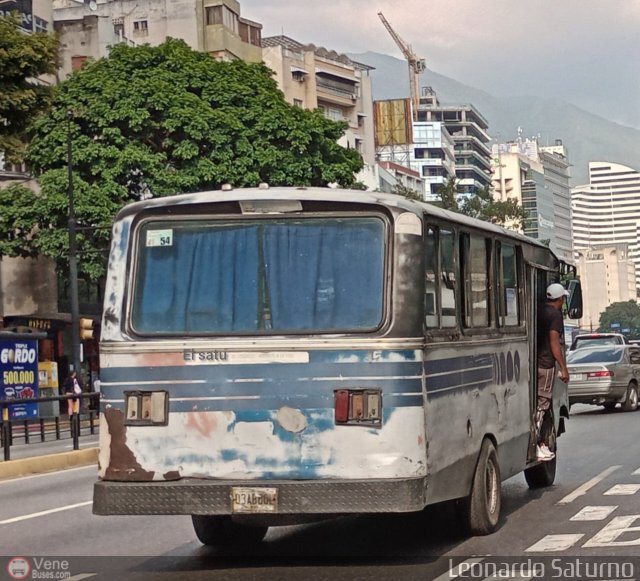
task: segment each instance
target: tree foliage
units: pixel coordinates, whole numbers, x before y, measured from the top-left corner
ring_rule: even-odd
[[[449,177],[445,183],[437,186],[435,193],[440,199],[434,203],[444,209],[459,213],[461,212],[461,208],[458,199],[460,193],[460,189],[458,185],[458,180],[454,177]]]
[[[414,189],[407,186],[399,182],[393,187],[392,193],[399,195],[411,200],[422,201],[424,200],[423,196]]]
[[[51,87],[36,79],[42,75],[54,73],[56,69],[57,41],[54,36],[44,33],[25,34],[20,30],[18,17],[14,15],[0,17],[0,121],[0,148],[8,162],[17,163],[22,160],[26,132],[29,122],[49,104],[52,92]]]
[[[630,329],[628,335],[632,337],[640,337],[640,306],[634,300],[624,302],[617,302],[610,305],[600,314],[599,327],[599,332],[619,332],[623,329]],[[621,326],[611,327],[612,324]]]
[[[208,55],[191,50],[183,41],[171,39],[157,47],[115,45],[108,58],[88,63],[59,86],[51,111],[36,123],[27,156],[31,168],[37,173],[42,193],[36,196],[18,192],[12,205],[9,195],[3,201],[14,207],[1,209],[0,236],[9,241],[0,248],[7,255],[31,255],[36,252],[54,258],[60,269],[66,268],[67,244],[67,137],[72,143],[74,200],[78,223],[79,269],[84,277],[94,281],[104,274],[105,263],[102,251],[107,246],[112,218],[123,205],[143,198],[218,188],[226,182],[240,188],[266,182],[272,185],[323,186],[333,182],[349,187],[363,164],[357,152],[337,145],[346,125],[328,120],[318,111],[309,111],[286,103],[269,70],[263,64],[249,64],[242,61],[217,62]],[[31,233],[9,226],[7,216],[20,217],[21,223],[37,225]]]
[[[436,192],[440,199],[436,203],[441,207],[448,210],[517,230],[523,227],[527,216],[522,206],[514,199],[503,201],[495,200],[490,187],[480,189],[474,194],[462,194],[456,177],[450,177],[444,184],[437,187]]]
[[[516,230],[523,227],[526,217],[525,209],[514,199],[509,199],[505,201],[494,200],[492,192],[489,188],[482,188],[473,195],[465,197],[461,205],[461,212],[466,215],[487,221]]]

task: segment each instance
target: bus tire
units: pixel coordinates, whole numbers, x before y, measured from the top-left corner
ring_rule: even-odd
[[[500,470],[497,451],[490,439],[484,439],[474,474],[471,492],[468,498],[461,502],[463,522],[467,531],[470,535],[486,535],[495,531],[499,522],[501,506],[501,483]]]
[[[543,424],[543,440],[547,442],[548,447],[555,455],[553,459],[548,461],[543,461],[529,468],[525,469],[524,474],[526,482],[531,489],[543,488],[551,486],[555,481],[557,457],[558,450],[557,447],[557,438],[555,428],[552,420],[546,418]]]
[[[263,540],[268,530],[268,526],[253,526],[240,523],[234,522],[230,516],[198,515],[192,515],[192,523],[197,537],[202,544],[209,546],[249,545],[258,543]]]

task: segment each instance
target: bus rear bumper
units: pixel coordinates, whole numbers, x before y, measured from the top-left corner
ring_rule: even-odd
[[[305,515],[310,514],[352,514],[410,512],[419,511],[426,505],[427,477],[397,479],[286,481],[227,481],[199,479],[184,479],[176,481],[150,482],[127,482],[99,481],[94,484],[93,513],[99,515],[162,515],[197,514],[228,515],[233,514],[231,503],[233,487],[269,488],[277,490],[277,505],[269,514]]]

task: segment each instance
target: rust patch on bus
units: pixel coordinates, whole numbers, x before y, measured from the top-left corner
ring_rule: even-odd
[[[110,461],[105,472],[105,480],[132,481],[151,481],[155,473],[143,469],[136,459],[133,453],[128,447],[126,443],[126,428],[124,425],[124,417],[122,411],[111,408],[105,410],[104,415],[108,426],[108,430],[111,437],[110,446]]]
[[[179,471],[175,470],[174,471],[170,471],[163,474],[163,479],[166,480],[177,480],[181,478]]]

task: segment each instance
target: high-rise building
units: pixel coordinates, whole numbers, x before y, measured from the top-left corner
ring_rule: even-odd
[[[572,197],[574,244],[576,249],[586,249],[596,246],[628,243],[629,255],[636,266],[636,287],[640,290],[640,207],[640,172],[624,165],[610,162],[596,161],[589,163],[589,184],[572,188]]]
[[[582,328],[592,331],[598,328],[601,313],[612,303],[636,300],[635,265],[629,256],[627,243],[608,245],[598,245],[576,251],[578,272],[580,276],[583,296],[583,316],[580,322]]]
[[[550,147],[540,146],[536,139],[518,139],[517,141],[493,145],[492,150],[492,159],[494,198],[504,201],[512,199],[522,205],[527,215],[524,227],[524,234],[546,242],[558,257],[569,263],[574,263],[571,222],[571,198],[569,182],[570,174],[566,150],[559,139]]]
[[[491,152],[488,144],[491,139],[487,132],[488,122],[472,104],[452,105],[446,105],[440,104],[435,93],[431,87],[423,87],[417,114],[417,121],[427,123],[442,124],[448,136],[452,139],[454,150],[455,172],[459,190],[463,194],[475,194],[480,190],[488,187],[491,183]],[[448,144],[444,143],[441,160],[446,163],[447,159]],[[444,162],[441,167],[442,181],[446,181],[448,173]]]
[[[263,58],[266,65],[275,72],[275,78],[287,101],[292,104],[307,109],[320,109],[327,118],[337,121],[345,121],[348,125],[345,135],[339,140],[339,144],[345,147],[356,149],[361,155],[366,165],[372,167],[375,162],[375,152],[373,132],[373,105],[369,72],[373,67],[354,61],[344,54],[311,44],[303,44],[286,36],[275,36],[262,39]]]

